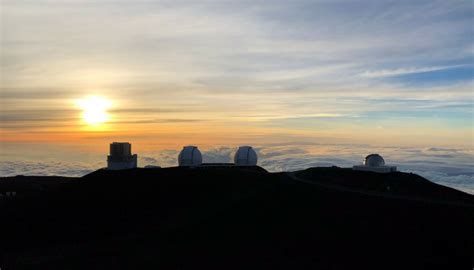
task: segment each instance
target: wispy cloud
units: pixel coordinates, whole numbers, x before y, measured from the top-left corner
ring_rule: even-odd
[[[376,78],[394,76],[404,75],[409,74],[422,73],[436,71],[451,69],[468,66],[466,65],[451,65],[449,66],[439,66],[425,67],[407,68],[387,69],[372,71],[367,71],[363,72],[360,76],[370,78]]]

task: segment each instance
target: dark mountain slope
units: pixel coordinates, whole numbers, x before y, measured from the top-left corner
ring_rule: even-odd
[[[443,201],[447,203],[461,203],[469,202],[474,204],[474,196],[459,191],[448,187],[436,184],[416,174],[397,172],[379,174],[381,173],[362,171],[356,171],[347,168],[329,167],[318,167],[295,172],[290,175],[297,179],[306,180],[329,187],[368,193],[373,194],[379,194],[389,196],[400,196],[409,199]]]
[[[168,269],[234,268],[327,269],[367,268],[388,269],[472,269],[472,234],[474,211],[471,195],[434,184],[415,175],[399,173],[390,175],[360,173],[342,169],[314,169],[290,174],[282,173],[268,173],[261,168],[211,167],[197,168],[136,169],[123,171],[99,170],[80,179],[37,194],[7,201],[2,208],[1,240],[2,269],[140,269],[150,266]],[[397,180],[389,185],[397,187],[390,193],[380,187]]]

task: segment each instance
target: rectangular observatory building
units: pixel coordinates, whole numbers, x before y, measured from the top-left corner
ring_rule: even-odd
[[[135,168],[137,167],[137,155],[131,153],[131,144],[127,142],[113,142],[110,146],[110,154],[107,158],[107,170],[119,170]]]

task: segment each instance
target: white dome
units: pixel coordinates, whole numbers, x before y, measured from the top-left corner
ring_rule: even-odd
[[[371,154],[367,156],[364,161],[364,165],[371,167],[377,167],[384,166],[385,164],[383,157],[378,154]]]
[[[197,147],[195,146],[184,146],[178,157],[178,160],[179,166],[196,166],[201,165],[202,161],[202,157],[201,153]]]
[[[251,146],[240,146],[235,155],[234,160],[235,165],[246,166],[253,166],[257,165],[257,155],[256,153]]]

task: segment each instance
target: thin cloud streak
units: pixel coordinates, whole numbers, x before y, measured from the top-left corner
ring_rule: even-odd
[[[451,69],[463,67],[465,67],[468,65],[452,65],[450,66],[439,66],[427,67],[409,68],[387,69],[383,70],[371,71],[365,71],[364,73],[360,74],[360,76],[370,78],[375,78],[395,76],[411,74],[422,73],[436,71]]]

